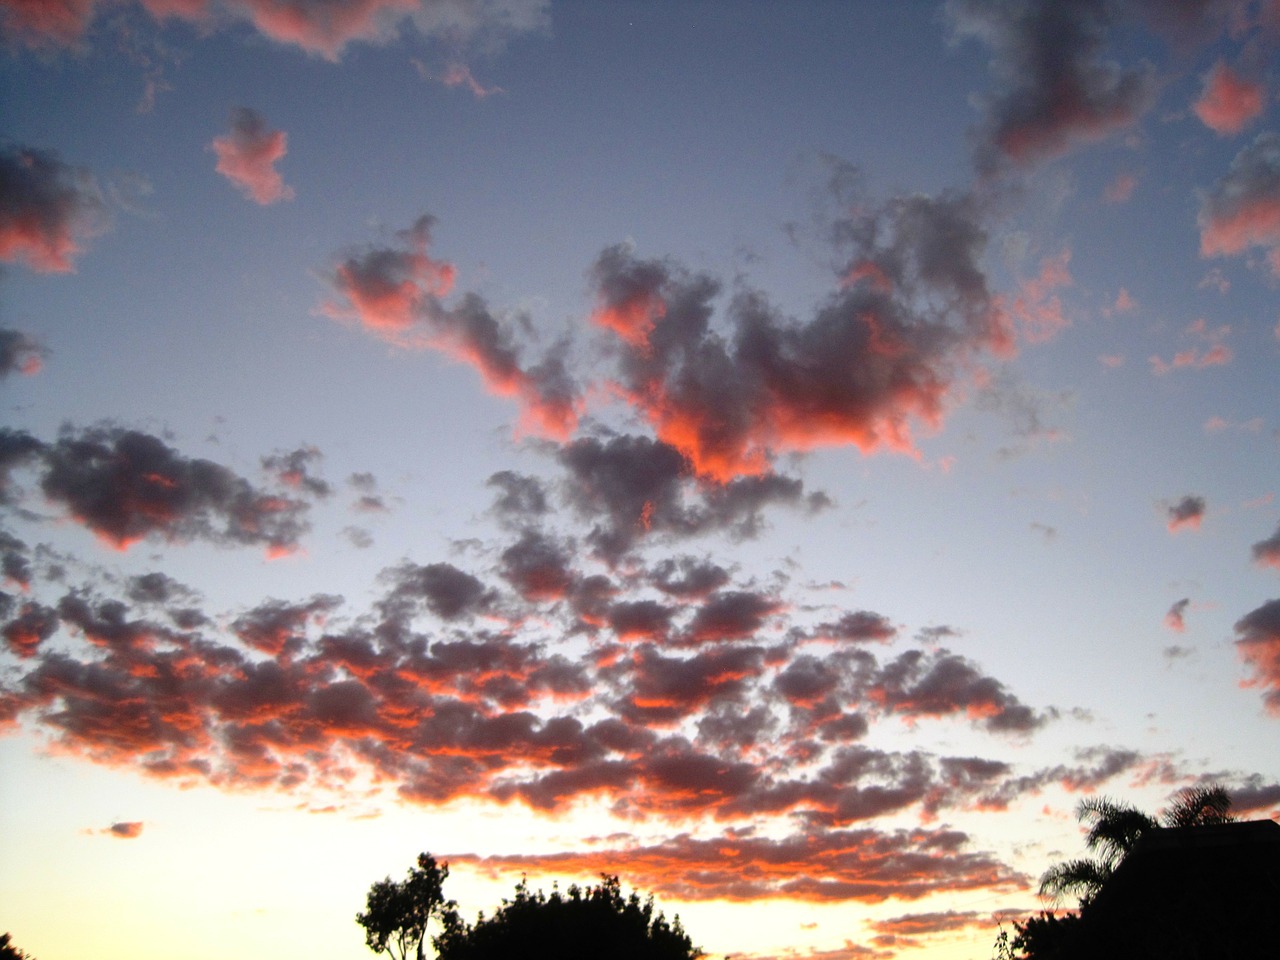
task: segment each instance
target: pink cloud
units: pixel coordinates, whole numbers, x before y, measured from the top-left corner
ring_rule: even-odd
[[[84,240],[102,231],[106,222],[106,207],[98,183],[89,171],[64,164],[54,152],[20,147],[0,147],[0,260],[23,263],[37,272],[72,272],[74,257],[81,252]]]
[[[434,3],[429,0],[140,0],[143,7],[156,19],[176,18],[209,28],[230,21],[248,21],[259,33],[279,43],[292,45],[335,62],[351,42],[389,42],[407,26],[426,36],[445,36],[455,43],[481,35],[500,38],[540,28],[546,20],[546,0],[521,0],[500,4],[476,3]],[[99,0],[5,0],[0,13],[5,31],[30,46],[68,46],[80,40],[99,9]]]
[[[1261,113],[1265,102],[1265,89],[1262,85],[1242,78],[1223,62],[1218,61],[1206,76],[1203,94],[1193,105],[1192,109],[1205,125],[1220,134],[1236,134]]]
[[[248,107],[237,107],[231,112],[231,133],[214,139],[210,145],[218,158],[216,169],[241,190],[244,195],[263,206],[294,198],[293,188],[284,184],[281,176],[273,165],[287,154],[287,136],[283,131],[267,129],[265,118]]]
[[[1268,262],[1274,275],[1280,276],[1280,134],[1266,131],[1235,157],[1227,174],[1203,198],[1198,218],[1201,242],[1201,254],[1206,257],[1236,255],[1254,246],[1266,249]]]
[[[1185,613],[1190,603],[1190,598],[1183,598],[1172,605],[1165,615],[1163,624],[1170,630],[1181,633],[1185,630]]]
[[[1280,600],[1273,600],[1252,611],[1235,624],[1237,650],[1240,656],[1253,670],[1253,676],[1244,682],[1245,686],[1264,688],[1264,701],[1267,711],[1280,718]]]
[[[1116,204],[1125,203],[1130,199],[1137,185],[1137,179],[1132,173],[1122,172],[1115,176],[1105,189],[1104,196],[1107,202]]]
[[[0,24],[6,33],[33,47],[49,45],[70,45],[80,39],[93,15],[93,10],[96,0],[6,0],[0,7]]]
[[[1125,288],[1121,288],[1113,305],[1113,310],[1117,312],[1131,312],[1137,308],[1137,303]]]
[[[522,360],[518,324],[491,311],[482,297],[466,292],[455,306],[447,306],[440,300],[451,292],[457,272],[453,264],[432,258],[427,252],[435,218],[424,214],[409,229],[398,232],[392,245],[371,247],[342,259],[329,278],[337,297],[321,304],[318,312],[336,319],[356,319],[369,331],[394,345],[409,349],[431,348],[472,367],[481,375],[487,389],[495,395],[514,398],[522,405],[518,431],[566,439],[576,427],[582,404],[565,363],[565,344],[553,345],[538,363],[527,364]]]
[[[1072,280],[1068,267],[1071,256],[1069,249],[1055,256],[1042,259],[1039,275],[1023,282],[1009,309],[1024,338],[1031,343],[1042,343],[1051,340],[1070,324],[1070,320],[1064,315],[1061,300],[1053,291],[1070,285]]]
[[[1231,333],[1231,327],[1224,325],[1211,329],[1204,319],[1198,319],[1187,328],[1184,335],[1201,342],[1200,344],[1180,351],[1167,361],[1155,355],[1149,358],[1153,374],[1164,375],[1179,369],[1197,370],[1229,364],[1234,358],[1233,351],[1222,342]]]

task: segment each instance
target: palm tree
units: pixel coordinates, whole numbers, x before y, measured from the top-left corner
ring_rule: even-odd
[[[1076,812],[1078,821],[1090,825],[1084,841],[1088,849],[1098,853],[1097,858],[1071,860],[1055,865],[1045,872],[1040,881],[1040,895],[1058,903],[1067,896],[1076,896],[1082,907],[1088,904],[1111,876],[1144,833],[1155,828],[1182,828],[1229,822],[1234,819],[1229,813],[1231,798],[1221,785],[1186,788],[1179,793],[1173,804],[1157,819],[1131,805],[1115,801],[1107,797],[1087,798],[1081,801]]]

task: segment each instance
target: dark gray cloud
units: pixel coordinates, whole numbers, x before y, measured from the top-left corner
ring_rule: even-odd
[[[1271,536],[1252,545],[1252,554],[1254,562],[1262,566],[1268,566],[1280,569],[1280,526]]]
[[[1078,143],[1095,141],[1133,125],[1153,103],[1157,89],[1154,67],[1145,63],[1125,67],[1106,58],[1107,39],[1122,5],[1108,0],[1010,0],[996,4],[973,0],[948,0],[946,10],[957,37],[977,39],[991,51],[991,67],[997,88],[985,100],[978,159],[980,169],[991,171],[1006,159],[1023,165],[1062,154]]]
[[[436,616],[449,621],[482,613],[493,608],[498,595],[478,578],[446,562],[439,562],[423,565],[406,561],[384,573],[384,578],[392,586],[381,603],[382,614],[387,618],[410,616],[423,606]]]
[[[822,493],[805,494],[801,480],[774,474],[740,477],[722,483],[702,481],[695,476],[685,456],[672,445],[641,435],[582,436],[560,447],[556,457],[568,474],[561,485],[565,499],[580,517],[595,522],[586,539],[597,555],[614,565],[645,538],[690,537],[713,531],[727,531],[733,536],[747,538],[757,535],[764,525],[763,512],[773,504],[819,510],[831,503]]]
[[[272,554],[292,553],[306,529],[306,503],[258,489],[225,467],[204,459],[185,457],[153,435],[114,426],[100,425],[79,430],[67,429],[51,444],[41,445],[42,473],[39,485],[48,499],[65,507],[75,519],[118,550],[146,538],[178,540],[200,539],[227,545],[262,545]]]
[[[261,458],[263,468],[280,484],[294,491],[322,499],[328,497],[332,492],[332,487],[328,482],[312,473],[324,457],[316,447],[305,446],[289,452],[278,452]]]

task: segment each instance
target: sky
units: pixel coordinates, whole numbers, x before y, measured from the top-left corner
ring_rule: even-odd
[[[788,0],[0,0],[0,833],[0,928],[39,960],[369,956],[354,918],[374,880],[402,876],[422,850],[451,865],[446,891],[468,916],[494,907],[522,875],[544,888],[613,874],[657,899],[710,955],[768,960],[985,959],[1001,924],[1040,908],[1036,881],[1051,863],[1084,854],[1075,805],[1101,794],[1159,812],[1186,786],[1222,783],[1243,818],[1280,817],[1280,80],[1277,0]]]

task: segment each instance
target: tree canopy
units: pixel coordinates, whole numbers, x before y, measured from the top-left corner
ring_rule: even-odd
[[[423,958],[423,946],[428,924],[433,917],[442,919],[446,911],[452,910],[453,904],[444,900],[443,884],[448,875],[448,864],[438,864],[430,854],[423,853],[418,856],[416,866],[410,868],[405,880],[397,882],[388,877],[373,884],[368,892],[366,910],[356,916],[357,922],[365,929],[367,946],[377,953],[389,952],[394,959],[407,960],[413,948],[419,960]]]
[[[556,888],[549,894],[531,890],[524,879],[517,885],[513,899],[506,900],[491,917],[480,916],[474,924],[465,924],[453,909],[446,914],[444,932],[435,941],[441,960],[504,960],[515,955],[527,960],[591,960],[605,956],[613,960],[691,960],[703,956],[684,931],[678,918],[668,921],[662,911],[656,910],[652,896],[642,900],[636,891],[624,897],[617,877],[605,875],[598,884],[583,888],[573,884],[565,893]]]
[[[443,886],[449,867],[423,852],[403,882],[387,878],[372,885],[368,893],[366,910],[355,917],[366,933],[366,944],[377,953],[388,952],[398,960],[408,960],[411,950],[421,960],[428,925],[433,918],[439,921],[442,932],[432,940],[441,960],[554,960],[595,960],[606,956],[613,960],[696,960],[704,955],[686,935],[677,916],[669,920],[655,905],[652,895],[642,899],[636,891],[624,896],[617,876],[603,875],[599,883],[584,888],[574,884],[563,892],[554,887],[550,894],[531,889],[524,878],[516,886],[513,898],[505,899],[491,917],[481,913],[473,924],[462,920],[455,902],[444,898]]]

